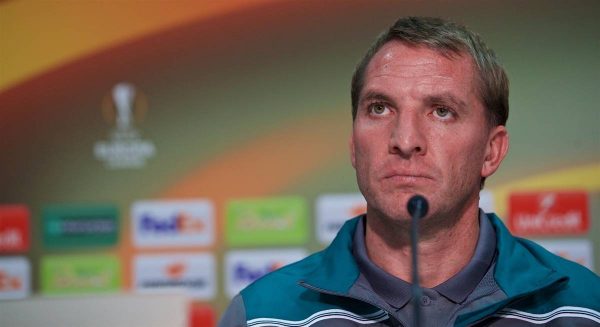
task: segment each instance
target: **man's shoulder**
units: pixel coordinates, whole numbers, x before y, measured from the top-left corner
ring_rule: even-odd
[[[308,276],[313,271],[321,265],[324,250],[312,254],[305,258],[294,263],[287,265],[265,275],[252,283],[241,292],[243,297],[247,298],[249,297],[260,296],[266,293],[270,294],[272,296],[280,293],[289,295],[289,292],[300,287],[299,282]]]
[[[600,277],[587,268],[579,264],[561,257],[547,250],[533,241],[511,235],[504,227],[495,222],[499,226],[498,231],[505,235],[500,236],[506,244],[500,246],[502,262],[497,263],[496,279],[500,281],[500,285],[504,291],[513,295],[521,294],[524,298],[516,307],[522,308],[529,312],[537,314],[552,312],[566,308],[570,310],[592,310],[596,313],[600,308]],[[524,289],[532,292],[528,295],[522,293]]]
[[[595,299],[600,309],[600,277],[589,269],[578,263],[566,259],[547,250],[533,241],[519,238],[518,240],[523,246],[527,248],[538,261],[557,273],[568,278],[568,282],[564,286],[562,291],[575,295]]]
[[[242,295],[246,297],[261,293],[265,291],[282,292],[289,289],[306,289],[298,284],[310,277],[316,277],[320,281],[331,281],[340,277],[334,274],[339,273],[336,268],[342,267],[347,268],[346,275],[348,275],[348,271],[352,271],[356,274],[359,272],[355,266],[351,248],[353,235],[360,217],[358,216],[346,221],[330,245],[323,250],[312,254],[301,260],[285,266],[266,275],[254,282],[242,291]],[[344,278],[344,282],[348,281]]]
[[[320,251],[301,260],[278,269],[260,278],[249,285],[240,292],[231,302],[221,322],[220,326],[246,326],[248,322],[257,320],[261,321],[265,319],[288,319],[293,316],[297,320],[301,319],[306,310],[301,310],[299,307],[301,301],[299,299],[307,297],[302,295],[306,290],[298,284],[299,280],[305,279],[318,264],[322,255]]]
[[[587,268],[579,264],[561,257],[545,249],[545,248],[533,241],[512,235],[501,221],[499,217],[493,214],[488,214],[495,227],[498,239],[498,243],[497,247],[500,252],[500,260],[502,265],[511,268],[518,268],[520,265],[522,269],[515,271],[511,271],[511,273],[518,273],[519,271],[524,274],[530,272],[534,272],[538,274],[544,272],[554,272],[578,281],[583,280],[588,280],[596,283],[600,281],[598,276]],[[540,278],[545,276],[535,276]]]
[[[302,260],[283,267],[268,274],[257,280],[240,292],[244,304],[247,321],[270,321],[270,319],[281,319],[291,322],[301,321],[311,315],[321,313],[337,306],[322,301],[320,293],[301,285],[303,281],[310,279],[314,272],[322,268],[324,260],[325,250],[313,254]]]
[[[290,320],[301,320],[312,314],[329,310],[335,310],[344,303],[340,298],[331,301],[322,299],[329,296],[322,293],[326,288],[331,292],[339,292],[344,293],[351,286],[358,276],[358,269],[355,265],[351,250],[351,242],[357,219],[350,219],[342,228],[331,244],[325,249],[294,263],[287,265],[264,276],[251,284],[240,292],[246,312],[247,319],[261,319],[265,317]]]
[[[582,265],[566,259],[552,253],[533,241],[517,238],[518,242],[530,252],[535,259],[531,261],[529,265],[542,265],[548,268],[549,273],[559,277],[555,283],[547,285],[540,285],[539,289],[528,296],[524,296],[522,300],[516,301],[498,312],[494,316],[504,318],[511,322],[522,321],[527,321],[539,323],[544,322],[550,325],[554,323],[558,326],[596,326],[600,321],[600,277]],[[539,276],[539,281],[543,281],[545,276]],[[514,279],[522,276],[515,275]]]

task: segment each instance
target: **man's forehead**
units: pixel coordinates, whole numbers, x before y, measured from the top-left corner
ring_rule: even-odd
[[[455,55],[450,58],[439,51],[423,45],[413,45],[398,41],[390,41],[381,48],[373,57],[366,68],[363,87],[361,91],[361,98],[370,91],[370,85],[385,79],[397,79],[401,82],[407,83],[414,79],[425,79],[432,84],[447,85],[457,84],[456,86],[473,90],[475,73],[473,60],[467,55]]]
[[[424,42],[423,43],[411,42],[403,40],[397,39],[391,39],[382,45],[376,53],[375,56],[383,49],[391,47],[396,47],[400,46],[407,49],[418,50],[427,50],[442,56],[448,59],[457,59],[463,57],[469,58],[473,56],[466,47],[458,45],[450,47],[450,46],[445,47],[442,45],[436,45]]]
[[[435,65],[446,65],[450,69],[454,69],[458,68],[462,69],[467,68],[472,71],[474,63],[470,55],[466,53],[454,53],[432,48],[426,45],[416,45],[396,40],[392,40],[383,45],[374,55],[367,66],[366,72],[367,74],[375,69],[379,69],[390,70],[395,68],[410,67],[421,67],[426,70],[428,66]]]

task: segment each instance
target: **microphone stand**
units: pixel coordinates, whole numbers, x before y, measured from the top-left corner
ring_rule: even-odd
[[[418,239],[418,221],[427,214],[428,208],[427,200],[422,195],[415,195],[410,198],[407,204],[407,209],[411,216],[411,245],[412,267],[412,283],[411,287],[412,291],[412,299],[414,314],[414,327],[421,327],[421,318],[420,299],[422,295],[422,290],[419,284],[418,267],[418,257],[417,253]]]

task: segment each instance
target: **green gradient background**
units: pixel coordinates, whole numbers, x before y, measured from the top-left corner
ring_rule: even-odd
[[[221,156],[245,147],[253,140],[299,120],[337,115],[340,120],[331,129],[333,158],[299,179],[285,185],[271,195],[296,195],[305,197],[310,205],[320,193],[357,192],[354,174],[349,162],[346,144],[351,125],[349,83],[354,66],[377,35],[401,15],[443,16],[464,23],[479,33],[496,52],[508,71],[511,83],[511,110],[508,126],[511,137],[511,150],[499,172],[487,182],[489,187],[528,177],[535,174],[600,162],[600,110],[597,99],[600,88],[600,2],[594,1],[463,1],[453,2],[343,1],[284,1],[277,3],[206,19],[129,42],[62,66],[0,93],[0,203],[25,203],[33,209],[33,244],[28,256],[32,261],[34,289],[39,289],[37,273],[41,254],[65,252],[41,248],[41,209],[45,204],[76,203],[115,203],[123,220],[124,233],[128,233],[129,207],[134,200],[156,198],[191,172]],[[149,108],[145,120],[139,125],[144,137],[156,143],[157,155],[141,170],[107,170],[93,155],[93,143],[107,138],[111,127],[103,120],[100,107],[103,97],[120,81],[131,82],[148,96]],[[600,196],[597,191],[589,195],[593,229],[588,236],[594,243],[596,267],[600,261],[600,229],[594,220],[600,213]],[[222,276],[223,237],[218,235],[215,250],[219,267],[218,276]],[[223,294],[223,278],[219,278],[219,296],[213,303],[222,309],[228,300]],[[305,246],[310,250],[319,249],[314,236]],[[223,217],[223,208],[217,206],[217,217]],[[205,190],[199,185],[198,195],[204,195]],[[258,194],[234,194],[251,197]],[[328,126],[314,126],[322,131]]]

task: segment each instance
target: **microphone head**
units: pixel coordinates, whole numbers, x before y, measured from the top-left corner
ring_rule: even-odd
[[[428,202],[426,198],[421,195],[416,194],[410,198],[407,204],[407,209],[411,216],[419,219],[423,217],[427,214],[428,210]]]

